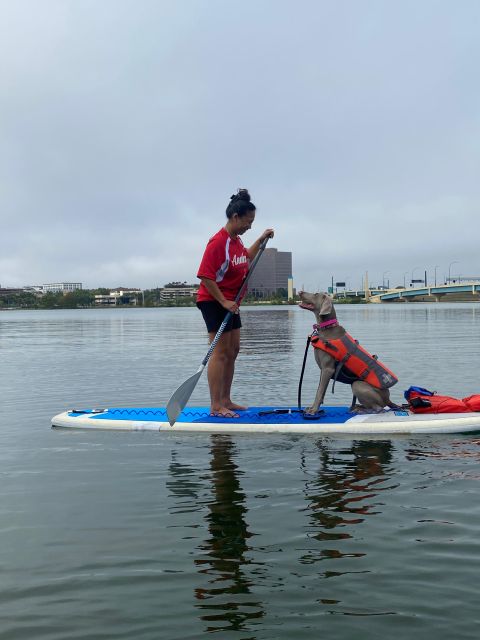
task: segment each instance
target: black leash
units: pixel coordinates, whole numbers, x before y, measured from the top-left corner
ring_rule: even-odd
[[[311,340],[310,334],[307,338],[306,348],[304,355],[298,389],[297,400],[298,410],[302,412],[301,396],[301,392],[304,374],[308,352]]]

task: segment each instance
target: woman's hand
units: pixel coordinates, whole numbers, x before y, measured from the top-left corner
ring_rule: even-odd
[[[266,238],[272,238],[274,235],[274,230],[270,228],[264,231],[261,235],[247,251],[250,260],[254,259],[260,249],[260,247]]]
[[[227,300],[225,300],[225,301],[221,303],[223,307],[224,308],[228,311],[232,312],[233,313],[238,313],[239,309],[239,307],[237,303],[233,301]]]
[[[271,229],[266,229],[262,234],[259,239],[260,242],[262,242],[267,238],[273,238],[274,236],[274,230],[270,228]]]

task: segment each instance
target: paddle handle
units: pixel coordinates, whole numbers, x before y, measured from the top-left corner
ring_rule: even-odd
[[[239,302],[244,293],[250,277],[252,274],[268,242],[269,236],[263,240],[246,276],[239,290],[235,299],[235,303]],[[233,314],[231,311],[228,311],[213,340],[206,355],[201,364],[204,368],[208,362],[211,356],[211,355],[222,335],[226,326]]]

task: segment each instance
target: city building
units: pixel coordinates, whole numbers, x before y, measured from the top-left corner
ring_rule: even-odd
[[[192,297],[196,295],[199,287],[196,285],[169,286],[168,285],[160,290],[160,301],[164,302],[167,301],[177,300],[179,298]]]
[[[286,298],[289,291],[293,291],[292,268],[292,253],[281,251],[273,247],[265,249],[249,281],[248,286],[249,294],[259,298],[265,298],[281,292]]]
[[[109,294],[95,294],[95,306],[116,306],[120,297],[120,294],[110,292]]]
[[[138,296],[143,295],[142,290],[137,288],[129,289],[119,287],[113,290],[111,290],[109,294],[99,294],[95,295],[95,306],[116,306],[119,304],[130,304],[137,305],[138,301]]]
[[[0,285],[0,295],[1,297],[5,297],[16,294],[20,294],[24,292],[24,289],[20,288],[14,288],[8,287],[10,288],[2,288]]]
[[[43,293],[67,293],[78,290],[82,290],[82,283],[60,282],[62,283],[53,283],[40,285],[41,289]]]
[[[293,285],[293,279],[294,278],[290,277],[288,279],[287,296],[289,300],[292,300],[294,298],[295,294],[294,288]]]

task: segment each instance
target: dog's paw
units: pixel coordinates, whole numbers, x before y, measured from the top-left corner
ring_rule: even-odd
[[[305,408],[304,413],[308,415],[316,415],[318,412],[319,411],[319,407],[311,406],[313,407],[309,407]]]

